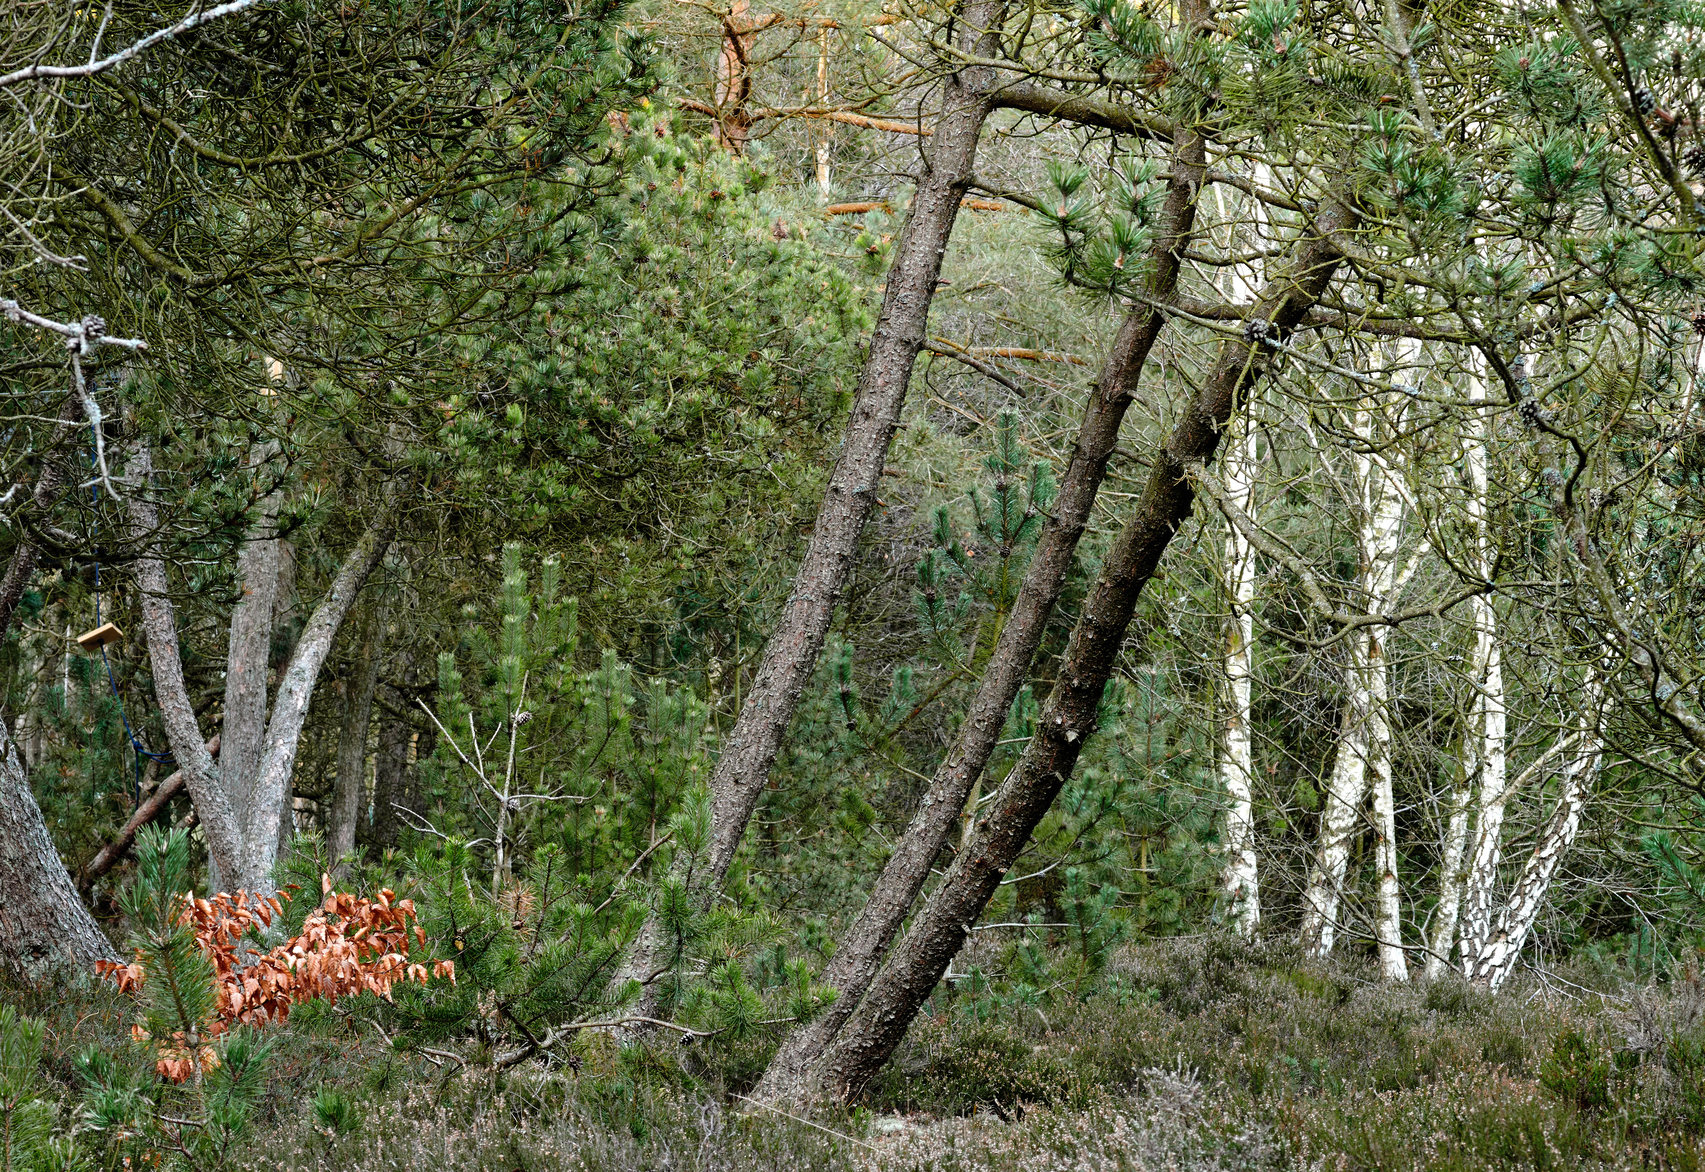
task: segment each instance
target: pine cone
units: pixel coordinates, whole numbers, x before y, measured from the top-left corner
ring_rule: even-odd
[[[1696,174],[1705,175],[1705,144],[1694,143],[1683,152],[1683,162]]]
[[[1273,331],[1271,323],[1264,319],[1252,318],[1245,322],[1243,333],[1245,341],[1254,344],[1271,343]]]
[[[1524,425],[1531,429],[1537,429],[1541,424],[1549,421],[1549,415],[1541,408],[1536,399],[1529,396],[1523,398],[1518,405],[1518,413]]]
[[[1633,98],[1636,109],[1643,116],[1648,116],[1656,109],[1657,100],[1652,91],[1645,87],[1639,87],[1633,91]]]
[[[82,319],[81,325],[84,338],[90,341],[97,341],[106,334],[107,325],[102,317],[91,314]]]
[[[1696,334],[1705,338],[1705,308],[1696,312],[1691,319],[1691,325]]]

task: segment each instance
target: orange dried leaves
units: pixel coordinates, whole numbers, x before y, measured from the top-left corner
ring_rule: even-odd
[[[285,1022],[293,1005],[318,997],[330,1000],[370,992],[388,1000],[397,981],[424,984],[434,976],[455,980],[454,961],[440,960],[429,965],[410,960],[411,949],[426,947],[425,934],[414,921],[414,904],[386,888],[370,899],[332,891],[329,876],[322,878],[323,903],[306,919],[298,935],[263,954],[241,949],[241,941],[253,926],[266,927],[283,912],[284,891],[265,898],[256,893],[221,893],[209,899],[185,895],[179,922],[193,928],[197,947],[213,964],[217,989],[215,1020],[207,1025],[207,1036],[217,1035],[236,1023],[256,1025]],[[132,963],[97,961],[97,970],[128,993],[140,989],[147,977],[140,952]],[[180,1082],[194,1069],[184,1038],[163,1046],[157,1068],[167,1078]]]

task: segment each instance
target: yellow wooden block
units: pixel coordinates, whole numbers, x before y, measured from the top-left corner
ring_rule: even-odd
[[[76,642],[83,650],[93,652],[107,645],[121,641],[124,637],[123,631],[113,623],[109,622],[78,636]]]

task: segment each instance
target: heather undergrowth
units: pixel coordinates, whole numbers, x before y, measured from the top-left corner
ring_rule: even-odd
[[[439,1172],[507,1172],[536,1169],[845,1169],[849,1172],[1294,1169],[1442,1172],[1473,1169],[1693,1169],[1705,1162],[1705,985],[1687,969],[1638,987],[1595,981],[1583,973],[1530,977],[1493,998],[1451,980],[1393,988],[1353,963],[1315,965],[1280,947],[1198,938],[1123,949],[1091,992],[1028,1007],[996,1006],[987,987],[942,989],[882,1078],[852,1113],[754,1110],[743,1098],[749,1062],[705,1044],[651,1043],[626,1046],[589,1034],[551,1065],[536,1060],[497,1070],[477,1047],[399,1053],[368,1022],[359,1002],[306,1008],[277,1031],[251,1142],[230,1167],[281,1172],[432,1168]],[[121,997],[93,985],[71,990],[7,990],[8,1001],[43,1023],[42,1081],[57,1091],[66,1127],[77,1128],[76,1052],[89,1045],[123,1047],[130,1017]],[[76,1138],[89,1167],[118,1167],[86,1122]]]

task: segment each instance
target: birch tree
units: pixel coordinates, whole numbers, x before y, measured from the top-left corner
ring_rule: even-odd
[[[1407,968],[1401,937],[1401,892],[1397,872],[1386,628],[1372,625],[1350,637],[1344,674],[1345,697],[1342,732],[1333,759],[1314,863],[1304,896],[1303,942],[1313,956],[1330,954],[1338,934],[1352,840],[1363,825],[1363,803],[1371,802],[1369,828],[1374,836],[1376,883],[1374,930],[1383,975],[1389,980],[1406,980]],[[1358,573],[1352,593],[1371,614],[1390,614],[1415,565],[1415,558],[1403,560],[1401,545],[1405,501],[1393,452],[1373,404],[1365,401],[1355,409],[1352,427],[1357,445],[1349,457]]]
[[[1495,818],[1501,824],[1507,765],[1505,740],[1507,726],[1501,648],[1492,596],[1479,593],[1469,602],[1474,641],[1469,668],[1471,710],[1463,738],[1460,784],[1451,796],[1440,870],[1439,890],[1425,972],[1433,980],[1445,972],[1455,951],[1471,857],[1468,850],[1470,828],[1488,824],[1488,810],[1496,806]],[[1467,494],[1465,506],[1474,554],[1472,570],[1489,581],[1495,566],[1489,519],[1488,457],[1494,417],[1489,409],[1482,365],[1471,356],[1465,379],[1471,432],[1463,452]],[[1484,938],[1485,894],[1477,892],[1473,902],[1478,906],[1475,939]],[[1475,841],[1475,859],[1482,847]]]

